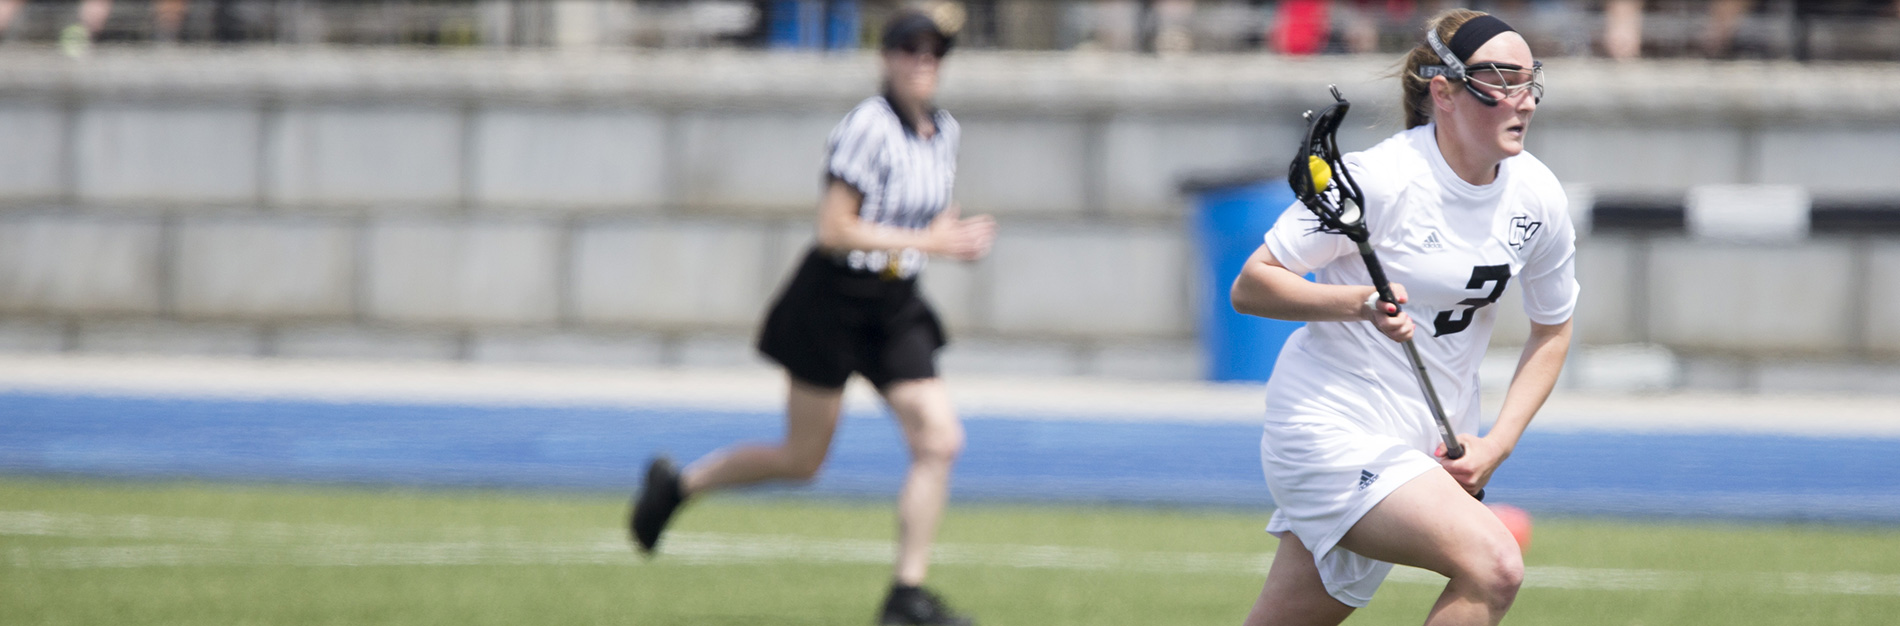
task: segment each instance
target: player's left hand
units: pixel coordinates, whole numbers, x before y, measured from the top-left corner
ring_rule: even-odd
[[[1475,493],[1484,488],[1492,474],[1509,454],[1503,447],[1484,438],[1469,434],[1458,434],[1458,439],[1465,449],[1465,455],[1456,460],[1444,459],[1444,448],[1442,444],[1436,450],[1435,455],[1445,470],[1468,492]]]

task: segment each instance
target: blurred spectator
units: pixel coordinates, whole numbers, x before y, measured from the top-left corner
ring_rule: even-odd
[[[1592,30],[1577,26],[1592,21],[1595,7],[1591,3],[1577,0],[1501,0],[1490,12],[1517,27],[1531,43],[1534,54],[1540,57],[1556,57],[1586,55],[1592,52]]]
[[[24,0],[0,0],[0,35],[7,34],[15,17],[24,3]]]
[[[1643,55],[1643,0],[1607,0],[1604,9],[1603,51],[1606,56],[1620,60],[1638,59]],[[1757,7],[1757,0],[1707,0],[1708,13],[1696,45],[1697,51],[1707,58],[1729,58],[1735,53],[1735,38],[1744,16]],[[1900,0],[1842,0],[1834,2],[1795,2],[1794,11],[1799,28],[1806,30],[1799,22],[1803,16],[1815,13],[1900,17]],[[1796,57],[1806,56],[1798,51]]]
[[[61,31],[61,42],[69,54],[76,56],[83,55],[88,48],[92,40],[103,27],[111,9],[111,0],[82,0],[77,11],[77,21]],[[16,17],[27,2],[24,0],[0,0],[0,31],[8,31]]]
[[[1152,50],[1158,54],[1174,54],[1191,52],[1194,47],[1193,19],[1196,7],[1194,0],[1155,0],[1152,7],[1154,28]]]
[[[1607,0],[1604,9],[1604,26],[1602,42],[1604,54],[1612,59],[1629,60],[1640,58],[1642,49],[1643,0]]]
[[[1708,19],[1700,40],[1700,47],[1703,54],[1711,58],[1725,58],[1730,56],[1733,48],[1734,36],[1743,15],[1756,3],[1752,0],[1711,0]]]
[[[968,14],[970,47],[1027,50],[1094,50],[1169,53],[1263,50],[1295,56],[1341,52],[1364,54],[1403,49],[1415,41],[1423,15],[1455,4],[1476,4],[1533,33],[1538,56],[1561,57],[1596,53],[1617,60],[1656,55],[1900,61],[1900,40],[1892,36],[1900,0],[1149,0],[379,0],[375,2],[321,2],[313,0],[151,0],[127,4],[104,0],[0,0],[0,40],[57,43],[68,55],[85,55],[96,41],[197,42],[454,46],[481,43],[498,47],[578,46],[695,47],[726,45],[856,50],[871,43],[858,24],[901,7],[954,9]],[[1601,28],[1578,27],[1595,21]]]
[[[1286,55],[1312,55],[1323,51],[1331,35],[1330,0],[1284,0],[1278,5],[1269,35],[1269,40],[1272,51]]]
[[[89,53],[93,41],[104,27],[112,9],[112,0],[82,0],[78,8],[77,21],[61,30],[60,45],[62,51],[70,57],[83,57]]]
[[[1415,0],[1353,0],[1349,2],[1335,2],[1333,8],[1337,10],[1333,21],[1339,28],[1339,34],[1346,51],[1358,54],[1381,52],[1383,39],[1397,31],[1396,39],[1409,42],[1417,8]]]
[[[98,39],[111,15],[113,4],[112,0],[82,0],[78,5],[73,22],[61,29],[59,39],[62,51],[71,56],[83,56],[89,52],[92,43]],[[175,42],[181,30],[189,0],[155,0],[150,4],[153,23],[152,39],[161,42]],[[8,33],[27,0],[0,0],[0,33]]]
[[[1073,48],[1087,50],[1120,51],[1132,51],[1141,48],[1144,6],[1137,0],[1094,0],[1072,6],[1067,19],[1069,28],[1075,32]]]

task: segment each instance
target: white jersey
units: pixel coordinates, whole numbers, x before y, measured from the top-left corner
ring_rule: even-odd
[[[1488,345],[1497,311],[1492,305],[1510,288],[1522,289],[1525,311],[1533,322],[1556,325],[1570,318],[1579,294],[1573,268],[1575,237],[1563,189],[1553,173],[1528,152],[1503,160],[1494,183],[1481,186],[1467,183],[1454,173],[1437,148],[1434,123],[1400,132],[1368,150],[1346,155],[1345,162],[1365,194],[1364,213],[1372,244],[1389,279],[1405,286],[1409,302],[1402,307],[1416,323],[1414,341],[1456,431],[1477,432],[1480,416],[1478,369]],[[1391,403],[1398,422],[1354,412],[1337,416],[1357,423],[1368,432],[1387,434],[1428,446],[1439,439],[1404,348],[1363,321],[1310,323],[1290,337],[1277,367],[1326,367],[1334,381],[1367,398]],[[1268,249],[1281,264],[1297,274],[1314,273],[1319,284],[1370,285],[1372,281],[1355,244],[1342,235],[1315,232],[1316,219],[1301,206],[1288,208],[1264,239]],[[1292,409],[1300,397],[1269,397],[1269,404]],[[1300,390],[1270,388],[1270,395],[1300,396]]]

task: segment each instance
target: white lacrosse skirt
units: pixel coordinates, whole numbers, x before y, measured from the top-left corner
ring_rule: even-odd
[[[1338,547],[1339,540],[1371,509],[1401,485],[1441,465],[1430,455],[1438,443],[1429,422],[1415,427],[1420,408],[1371,382],[1295,355],[1283,354],[1267,386],[1267,411],[1260,451],[1265,479],[1277,507],[1266,530],[1285,540],[1289,531],[1315,556],[1315,564],[1329,595],[1352,607],[1365,607],[1393,566]],[[1296,351],[1300,342],[1289,341],[1288,348]]]

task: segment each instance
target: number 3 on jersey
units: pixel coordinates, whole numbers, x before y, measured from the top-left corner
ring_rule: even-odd
[[[1496,302],[1503,293],[1511,276],[1510,266],[1506,265],[1475,266],[1465,289],[1482,289],[1487,282],[1496,282],[1494,286],[1487,296],[1480,298],[1467,298],[1457,304],[1468,307],[1458,311],[1458,317],[1454,318],[1452,311],[1440,311],[1434,320],[1434,337],[1457,333],[1466,330],[1471,323],[1474,312],[1478,309]]]

